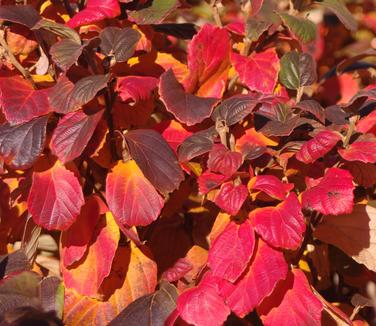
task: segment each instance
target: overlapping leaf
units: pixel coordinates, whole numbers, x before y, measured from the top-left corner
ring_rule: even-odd
[[[279,325],[284,326],[317,325],[317,326],[321,325],[321,315],[323,307],[321,302],[312,292],[305,276],[301,270],[293,269],[288,275],[286,280],[281,281],[271,296],[265,300],[257,310],[265,326]]]
[[[81,210],[81,214],[77,217],[76,221],[66,230],[62,233],[61,242],[61,254],[63,266],[67,267],[80,260],[85,253],[93,236],[94,230],[99,220],[100,216],[98,200],[94,197],[89,197]]]
[[[135,160],[145,176],[153,185],[156,189],[162,193],[168,193],[178,188],[179,184],[183,179],[183,173],[173,151],[165,140],[155,130],[147,130],[139,129],[128,132],[125,137],[128,144],[131,156]]]
[[[272,293],[278,282],[286,277],[288,267],[282,253],[269,246],[260,239],[259,238],[257,245],[257,249],[244,276],[233,285],[223,289],[221,295],[225,297],[225,301],[234,313],[240,317],[244,316],[250,312],[261,303],[261,301]]]
[[[255,244],[255,237],[253,229],[251,225],[248,221],[246,221],[238,226],[235,222],[230,222],[222,233],[213,242],[209,251],[208,264],[213,274],[214,275],[232,282],[236,281],[246,268],[252,256]]]
[[[224,145],[220,144],[215,144],[209,153],[209,157],[207,163],[209,170],[213,172],[219,173],[226,176],[231,176],[238,170],[242,163],[242,157],[241,153],[228,150]]]
[[[248,193],[247,187],[241,184],[239,185],[234,185],[231,181],[226,183],[222,184],[220,189],[216,195],[214,199],[215,204],[228,214],[235,216],[239,211],[249,194]]]
[[[0,105],[7,120],[12,125],[28,122],[34,118],[47,114],[51,110],[48,99],[48,90],[34,90],[30,82],[17,75],[18,76],[0,78]]]
[[[189,45],[188,52],[188,61],[189,75],[184,84],[187,92],[197,92],[197,96],[212,97],[216,98],[221,97],[226,85],[227,76],[230,65],[230,48],[231,50],[230,40],[226,29],[222,29],[206,23],[193,38]]]
[[[100,111],[92,115],[87,115],[82,111],[75,111],[67,114],[60,120],[52,136],[50,145],[53,153],[64,163],[72,160],[78,157],[82,152],[91,138],[98,123],[103,115],[103,111]]]
[[[110,273],[112,264],[120,237],[120,231],[111,213],[106,213],[106,215],[101,217],[92,235],[91,240],[88,245],[87,254],[80,260],[70,267],[63,267],[62,270],[65,287],[75,289],[79,294],[90,296],[95,296],[103,281]]]
[[[251,190],[259,190],[264,192],[271,197],[280,200],[284,200],[289,192],[293,189],[294,185],[288,183],[284,183],[276,177],[272,175],[259,175],[250,179],[247,187]]]
[[[341,149],[338,151],[342,158],[348,161],[359,161],[365,163],[376,163],[376,138],[372,137],[367,138],[369,139],[361,139],[356,141],[351,144],[345,149]]]
[[[260,92],[264,94],[272,94],[278,78],[278,74],[280,67],[279,60],[274,48],[272,48],[262,52],[253,54],[248,57],[242,56],[236,53],[232,53],[231,59],[239,76],[241,82],[245,84],[251,90]]]
[[[323,178],[318,183],[318,184],[306,190],[302,195],[302,204],[303,208],[317,211],[326,215],[336,215],[348,213],[351,213],[354,203],[354,195],[353,193],[354,187],[351,174],[346,170],[338,168],[329,168],[326,172]]]
[[[137,30],[130,28],[107,27],[101,31],[99,36],[101,40],[100,46],[104,54],[108,56],[114,56],[117,62],[123,62],[129,59],[133,54],[136,48],[137,44],[141,37],[140,33]]]
[[[301,210],[301,206],[296,195],[292,192],[286,199],[286,200],[274,207],[270,207],[258,208],[250,212],[249,217],[256,232],[269,244],[274,247],[289,249],[297,249],[302,241],[303,239],[303,234],[305,230],[305,224],[304,217]]]
[[[124,77],[117,78],[117,83],[116,90],[118,91],[120,98],[124,101],[132,100],[135,102],[148,99],[151,95],[152,91],[156,88],[158,84],[158,80],[154,77],[132,76],[128,76]]]
[[[328,152],[332,150],[337,143],[337,142],[341,140],[341,136],[337,133],[333,131],[328,130],[324,130],[319,133],[309,141],[305,142],[298,152],[297,151],[296,157],[298,160],[307,164],[315,162],[316,160],[325,156]]]
[[[210,116],[213,109],[218,100],[215,98],[209,98],[199,97],[189,93],[186,93],[183,88],[178,82],[172,70],[168,70],[160,76],[159,91],[161,99],[165,105],[167,110],[174,115],[177,120],[189,126],[199,123]]]

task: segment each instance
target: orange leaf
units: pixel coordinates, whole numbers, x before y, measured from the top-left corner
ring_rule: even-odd
[[[142,226],[147,225],[156,220],[159,215],[164,203],[163,199],[158,193],[153,186],[144,176],[137,164],[133,159],[126,162],[119,161],[111,173],[107,176],[106,185],[106,198],[110,209],[113,213],[118,223],[122,225],[135,226]]]
[[[117,248],[120,237],[120,231],[111,213],[107,213],[104,217],[101,218],[95,230],[86,256],[69,268],[62,266],[62,270],[65,286],[68,288],[73,288],[78,292],[84,295],[95,296],[105,277],[106,277],[110,274],[112,262]]]

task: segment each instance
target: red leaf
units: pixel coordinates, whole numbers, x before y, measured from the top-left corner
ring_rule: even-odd
[[[74,28],[82,25],[86,25],[91,23],[100,21],[106,18],[113,18],[120,15],[120,8],[119,4],[117,0],[88,0],[86,6],[83,10],[79,12],[70,19],[67,24],[69,27]]]
[[[209,157],[207,163],[208,168],[210,171],[220,173],[226,176],[231,176],[238,170],[242,163],[242,157],[241,153],[237,152],[233,152],[227,149],[224,145],[220,144],[215,144],[209,154]]]
[[[145,226],[157,219],[164,204],[163,198],[158,193],[150,182],[144,176],[142,172],[134,160],[130,160],[126,162],[119,161],[117,165],[113,168],[112,172],[108,174],[106,182],[106,199],[109,207],[118,223],[122,225],[133,226]]]
[[[215,239],[209,251],[208,263],[214,276],[217,276],[232,282],[236,281],[246,268],[248,263],[250,260],[254,250],[255,242],[255,237],[253,229],[250,223],[246,221],[239,225],[231,221],[226,227],[224,231]]]
[[[100,216],[98,200],[94,196],[89,198],[81,209],[81,213],[73,224],[66,231],[62,232],[61,243],[61,252],[62,262],[64,267],[67,267],[71,265],[82,258],[88,248],[91,237],[92,238],[95,227],[97,224]]]
[[[215,204],[228,214],[235,216],[238,212],[242,206],[249,194],[248,193],[247,187],[241,184],[236,186],[231,182],[228,182],[221,185],[221,187],[219,191],[216,195],[214,200]]]
[[[356,131],[360,132],[361,133],[371,133],[376,134],[376,110],[375,110],[365,117],[358,121],[357,125],[356,126]]]
[[[315,210],[325,215],[336,215],[348,213],[352,213],[354,197],[353,193],[354,187],[351,174],[346,170],[331,167],[317,185],[306,190],[302,195],[302,206],[306,209]]]
[[[304,143],[298,153],[297,151],[296,157],[298,160],[307,164],[315,162],[318,159],[322,157],[328,153],[337,143],[341,138],[339,134],[333,131],[328,130],[324,130],[316,135],[316,136],[308,141],[309,142]]]
[[[288,267],[282,252],[280,252],[270,247],[259,238],[257,246],[257,250],[254,255],[246,273],[238,282],[221,292],[226,298],[225,300],[233,312],[240,317],[243,317],[259,305],[261,301],[271,293],[276,286],[278,281],[285,278],[287,273]]]
[[[206,171],[200,175],[197,179],[197,181],[199,188],[199,192],[202,194],[206,194],[211,190],[218,187],[223,182],[227,179],[226,176],[225,176],[207,171]]]
[[[103,114],[103,110],[91,115],[87,115],[82,111],[71,112],[65,115],[59,122],[52,136],[50,145],[53,154],[55,154],[63,164],[80,156],[93,134],[95,129]]]
[[[31,187],[27,201],[28,209],[34,219],[35,223],[49,230],[66,230],[73,224],[80,212],[81,207],[84,203],[84,199],[81,186],[75,175],[64,167],[58,160],[53,167],[43,172],[34,172]]]
[[[269,297],[263,301],[261,305],[257,310],[265,326],[272,326],[276,325],[281,326],[299,326],[304,325],[317,326],[321,325],[321,315],[323,307],[321,302],[312,292],[305,276],[303,272],[297,269],[293,269],[288,275],[287,279],[279,283],[277,287]]]
[[[376,139],[373,139],[369,141],[357,141],[348,146],[346,149],[342,149],[338,150],[338,151],[342,158],[348,161],[359,161],[365,163],[376,163]]]
[[[276,177],[272,175],[259,175],[249,180],[248,187],[251,190],[256,189],[264,192],[271,197],[280,200],[285,200],[286,196],[294,187],[294,185],[289,183],[284,183]]]
[[[31,84],[26,80],[19,76],[14,76],[12,77],[0,78],[0,105],[7,120],[12,125],[27,122],[34,118],[46,114],[51,111],[48,100],[47,91],[45,90],[34,90]]]
[[[184,141],[186,139],[192,135],[192,132],[191,132],[187,130],[178,122],[174,120],[168,120],[162,122],[156,126],[155,127],[155,128],[162,136],[167,142],[174,151],[176,153],[177,153],[177,149]]]
[[[169,282],[173,282],[177,281],[182,278],[190,271],[194,268],[193,267],[191,263],[189,262],[187,258],[179,258],[174,265],[165,271],[163,273],[161,277],[163,279],[165,279],[169,281]]]
[[[214,98],[205,98],[196,96],[185,92],[181,85],[177,81],[175,76],[171,69],[169,69],[160,76],[159,91],[160,96],[168,111],[174,115],[177,120],[190,126],[201,122],[206,118],[210,117],[212,111],[218,100]]]
[[[197,96],[212,97],[221,97],[226,85],[227,77],[230,64],[230,52],[231,48],[229,36],[226,30],[206,23],[193,38],[188,47],[188,66],[190,73],[185,83],[185,88],[188,93],[192,93],[197,91]]]
[[[222,325],[230,313],[230,309],[226,305],[223,300],[219,295],[215,285],[213,285],[208,282],[201,282],[198,286],[183,293],[178,297],[177,308],[181,317],[187,322],[194,325],[199,326],[203,325],[218,326]]]
[[[131,100],[135,102],[142,100],[147,100],[151,95],[153,90],[157,87],[158,83],[158,79],[153,77],[135,76],[128,76],[124,77],[119,77],[117,80],[116,90],[123,101]]]
[[[297,249],[303,239],[303,234],[305,230],[305,226],[304,217],[301,210],[301,206],[295,193],[290,193],[286,200],[275,207],[265,207],[256,209],[249,213],[249,217],[257,233],[269,244],[275,247],[278,247],[286,249]]]
[[[231,59],[239,76],[241,82],[245,84],[251,90],[260,92],[264,94],[272,94],[278,78],[280,66],[278,57],[274,48],[272,48],[262,52],[253,54],[247,57],[232,52]]]

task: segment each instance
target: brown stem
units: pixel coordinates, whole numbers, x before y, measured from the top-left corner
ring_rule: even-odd
[[[313,222],[315,214],[313,213],[311,213],[308,220],[307,226],[304,237],[303,241],[295,257],[292,262],[293,266],[297,266],[300,260],[303,255],[307,245],[312,239],[313,228],[311,224]]]
[[[26,79],[31,83],[33,88],[36,89],[37,87],[28,70],[23,67],[18,61],[9,48],[4,36],[5,36],[5,34],[4,30],[0,30],[0,44],[6,52],[11,62],[15,67],[24,77]]]
[[[347,147],[350,141],[351,137],[352,136],[355,129],[356,122],[358,121],[359,117],[360,116],[355,116],[350,118],[350,123],[349,128],[346,135],[344,140],[343,142],[343,146],[346,147]]]

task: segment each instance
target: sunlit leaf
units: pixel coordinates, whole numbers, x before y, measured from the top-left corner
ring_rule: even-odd
[[[64,167],[61,163],[57,162],[52,168],[42,172],[34,172],[32,183],[27,201],[27,207],[33,218],[35,223],[49,230],[66,230],[73,224],[80,212],[81,207],[84,203],[84,200],[81,186],[75,175]]]
[[[153,77],[135,76],[128,76],[124,77],[118,77],[117,82],[116,89],[120,97],[123,101],[127,101],[131,100],[135,102],[142,100],[147,100],[151,95],[153,90],[157,87],[158,83],[158,79]]]
[[[291,193],[286,199],[286,200],[274,207],[268,207],[258,208],[250,212],[249,217],[257,233],[271,246],[288,249],[297,249],[302,241],[303,239],[303,234],[306,228],[303,215],[301,210],[301,206],[295,194]]]
[[[213,242],[209,251],[208,264],[212,271],[213,275],[217,276],[232,282],[236,281],[246,268],[252,256],[255,245],[255,237],[253,229],[251,225],[248,221],[246,221],[239,225],[233,222],[230,222],[222,233]]]
[[[299,151],[296,153],[296,157],[298,160],[307,164],[315,162],[318,159],[323,157],[334,148],[335,145],[341,140],[341,136],[337,133],[333,131],[328,130],[324,130],[319,133],[313,138],[303,144]]]
[[[62,263],[65,268],[80,260],[84,255],[88,247],[95,228],[100,218],[99,205],[97,199],[94,197],[90,197],[83,206],[80,214],[72,225],[62,233],[61,242],[61,251]]]
[[[187,92],[196,92],[197,96],[212,97],[221,97],[225,88],[229,67],[230,69],[230,52],[231,48],[229,36],[227,31],[210,24],[205,24],[193,38],[188,47],[188,61],[189,75],[187,79],[184,83],[185,88]]]
[[[278,78],[278,73],[280,69],[280,64],[275,49],[271,48],[263,52],[252,54],[247,57],[234,53],[232,53],[231,59],[239,75],[240,81],[253,91],[257,91],[266,94],[272,94]]]
[[[221,293],[225,298],[226,302],[233,312],[240,317],[243,317],[259,305],[264,298],[271,294],[278,282],[286,277],[288,267],[282,253],[269,246],[260,239],[259,238],[256,251],[243,277],[237,281],[234,285],[230,285],[230,287]]]
[[[289,192],[293,189],[294,185],[289,183],[284,183],[276,177],[272,175],[258,175],[250,179],[248,183],[248,187],[250,191],[255,190],[263,191],[264,192],[271,197],[280,200],[284,200]]]
[[[114,18],[120,14],[120,8],[119,4],[117,0],[88,0],[86,3],[86,7],[82,10],[73,16],[67,23],[69,27],[74,28],[82,25],[86,25],[95,22],[100,21],[106,18]]]
[[[238,213],[243,204],[247,198],[249,194],[248,193],[247,187],[241,184],[236,186],[231,181],[226,183],[222,184],[220,189],[216,195],[214,199],[215,204],[227,213],[234,216]]]
[[[372,137],[367,138],[369,139],[358,140],[349,145],[346,149],[342,149],[338,150],[338,151],[342,158],[348,161],[359,161],[365,163],[376,163],[376,138]]]
[[[321,315],[323,308],[321,301],[314,295],[304,274],[301,270],[295,269],[287,274],[287,279],[280,282],[271,296],[265,299],[257,310],[260,316],[262,321],[265,326],[279,325],[284,326],[317,325],[317,326],[321,325]]]
[[[132,226],[147,225],[157,219],[164,204],[163,198],[159,195],[152,185],[144,176],[142,172],[134,160],[130,160],[126,162],[119,161],[110,174],[108,174],[106,182],[106,198],[109,208],[113,213],[117,222],[122,225]]]
[[[346,170],[335,168],[329,168],[322,179],[318,183],[318,184],[306,190],[302,195],[302,204],[303,208],[317,211],[328,216],[330,214],[335,215],[351,213],[354,203],[354,195],[353,193],[354,187],[351,174]]]
[[[0,78],[0,105],[8,122],[12,125],[28,122],[34,118],[46,114],[51,111],[47,95],[49,90],[34,90],[30,82],[17,75],[12,77],[4,77]]]
[[[215,144],[209,153],[207,164],[209,170],[213,172],[219,173],[226,176],[231,176],[238,170],[242,163],[242,157],[241,153],[228,150],[224,145],[220,144]]]
[[[64,268],[63,266],[62,271],[65,287],[74,289],[82,295],[95,296],[103,281],[110,273],[112,264],[120,237],[120,231],[111,213],[106,213],[106,215],[101,217],[94,230],[92,236],[88,245],[87,254],[83,256],[80,260],[70,267]]]

